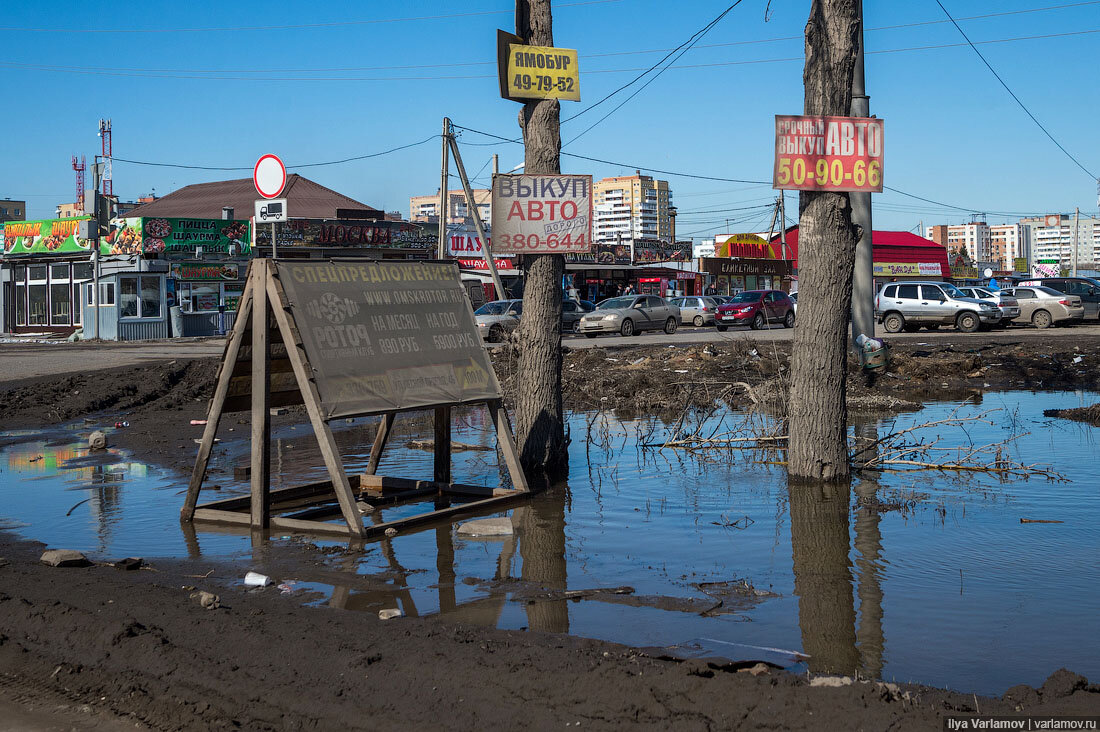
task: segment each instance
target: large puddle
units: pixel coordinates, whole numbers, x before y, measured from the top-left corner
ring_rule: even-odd
[[[463,539],[448,525],[367,544],[365,551],[340,551],[348,545],[282,535],[255,547],[247,534],[182,528],[177,520],[186,479],[115,452],[91,456],[76,441],[80,427],[33,435],[0,449],[0,526],[57,547],[80,549],[103,558],[197,556],[240,561],[241,571],[258,568],[287,580],[315,604],[370,611],[399,606],[406,615],[444,613],[464,622],[575,634],[641,646],[679,646],[736,659],[767,656],[760,648],[787,649],[809,655],[799,667],[998,694],[1016,683],[1036,684],[1063,665],[1092,678],[1100,676],[1100,481],[1095,478],[1098,450],[1091,427],[1042,417],[1042,410],[1093,403],[1093,393],[990,392],[978,403],[940,402],[913,414],[861,422],[853,429],[865,439],[953,416],[985,418],[923,431],[921,437],[947,447],[991,444],[1018,435],[1002,455],[1024,464],[1046,463],[1069,481],[957,473],[886,471],[867,474],[847,491],[788,490],[779,452],[712,450],[699,453],[641,448],[671,428],[657,421],[620,421],[596,413],[571,417],[571,481],[509,512],[516,534],[498,539]],[[306,425],[276,432],[272,467],[274,487],[322,478],[321,461]],[[432,453],[406,446],[407,439],[431,437],[414,430],[394,437],[380,470],[382,474],[430,478]],[[247,461],[247,443],[225,442],[216,449],[210,480],[226,496],[248,491],[232,468]],[[490,486],[499,480],[495,451],[462,450],[455,453],[454,480]],[[362,420],[340,426],[336,436],[350,471],[365,465],[374,425]],[[492,445],[486,414],[460,412],[454,439],[474,445]],[[384,510],[387,520],[423,507]],[[1064,523],[1020,523],[1022,519]]]

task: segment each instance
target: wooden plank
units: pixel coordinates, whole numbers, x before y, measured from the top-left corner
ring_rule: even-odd
[[[295,406],[304,404],[304,399],[300,391],[287,391],[283,392],[270,393],[269,400],[269,407],[278,407]],[[234,412],[251,411],[251,395],[247,394],[228,398],[224,401],[223,412],[229,413]]]
[[[269,370],[273,377],[274,384],[274,374],[293,374],[293,365],[284,353],[281,357],[277,356],[275,351],[274,344],[269,342],[271,357],[269,364]],[[251,378],[251,368],[247,361],[239,361],[234,364],[232,375],[235,379],[243,377],[243,381],[248,382]]]
[[[365,528],[365,535],[369,538],[384,535],[386,530],[392,528],[398,531],[415,526],[448,519],[464,514],[482,511],[489,512],[500,510],[516,501],[530,496],[529,491],[511,491],[509,495],[489,498],[464,504],[457,505],[427,513],[386,522],[371,525]]]
[[[250,525],[251,519],[249,514],[242,512],[225,511],[203,508],[197,508],[194,513],[194,520],[239,525],[247,527]]]
[[[529,488],[526,478],[519,460],[519,454],[512,433],[508,417],[501,400],[489,400],[487,405],[496,428],[498,440],[498,446],[503,456],[514,487],[517,491],[528,492]]]
[[[229,397],[252,394],[251,362],[238,363],[238,366],[248,368],[249,373],[243,376],[237,375],[232,377],[228,394]],[[282,373],[272,374],[269,379],[269,390],[273,393],[277,392],[298,391],[295,375],[292,371]],[[284,363],[290,363],[287,358]]]
[[[236,327],[250,317],[252,306],[251,288],[247,287],[238,309],[238,315],[232,334],[227,342],[218,376],[214,395],[210,402],[207,415],[207,421],[181,513],[182,520],[188,521],[192,520],[220,420],[223,413],[227,394],[231,378],[232,366],[237,360],[243,340],[244,327]]]
[[[395,413],[390,412],[383,415],[383,417],[379,425],[371,452],[369,461],[367,466],[365,472],[372,475],[376,473],[381,457],[386,445],[389,436],[392,430],[395,419]]]
[[[252,286],[253,292],[252,329],[251,450],[251,526],[257,529],[268,528],[270,515],[269,491],[270,485],[270,377],[268,369],[270,356],[268,345],[269,325],[269,308],[267,287],[268,271],[268,260],[258,259],[253,261]]]
[[[447,406],[437,406],[434,411],[434,481],[441,483],[451,483],[451,408]]]
[[[309,368],[306,355],[296,327],[285,308],[286,298],[277,277],[272,276],[267,279],[267,291],[277,323],[288,346],[288,356],[292,361],[304,402],[339,503],[349,531],[352,535],[362,537],[365,531],[334,437],[321,412],[320,398]]]
[[[271,520],[271,527],[277,529],[293,530],[314,533],[334,534],[346,537],[348,533],[348,527],[342,523],[330,523],[318,521],[311,521],[275,516]]]
[[[270,492],[273,509],[286,502],[323,495],[332,491],[332,485],[330,479],[307,484],[279,489]],[[229,510],[245,510],[249,508],[250,502],[250,496],[238,496],[202,504],[201,508],[213,508]],[[357,476],[350,476],[350,481],[354,486],[357,482]]]

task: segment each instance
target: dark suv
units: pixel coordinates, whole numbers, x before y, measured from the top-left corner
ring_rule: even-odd
[[[1015,284],[1022,286],[1035,286],[1039,285],[1053,289],[1068,295],[1075,295],[1079,297],[1085,309],[1085,318],[1100,318],[1100,281],[1091,278],[1081,277],[1042,277],[1023,280]]]

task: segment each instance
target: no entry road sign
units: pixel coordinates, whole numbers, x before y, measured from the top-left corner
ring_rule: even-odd
[[[282,192],[286,182],[286,169],[280,158],[273,154],[264,154],[255,164],[253,177],[255,186],[259,195],[267,200],[278,197]]]

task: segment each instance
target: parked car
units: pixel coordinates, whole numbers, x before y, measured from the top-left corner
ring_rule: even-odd
[[[581,317],[586,313],[593,311],[596,307],[592,302],[580,300],[564,299],[562,305],[562,315],[561,326],[562,332],[580,333],[579,328]]]
[[[1062,293],[1079,297],[1085,310],[1085,318],[1100,318],[1100,281],[1092,278],[1080,277],[1043,277],[1023,280],[1016,284],[1020,286],[1043,286]]]
[[[1015,298],[1002,290],[993,291],[982,287],[968,286],[958,288],[963,294],[974,299],[992,302],[1000,308],[1002,317],[999,324],[1006,325],[1016,318],[1020,316],[1019,304]]]
[[[995,304],[967,297],[956,286],[943,282],[917,282],[888,283],[884,285],[875,299],[875,317],[889,333],[912,332],[923,326],[933,331],[943,325],[954,325],[962,332],[973,332],[984,326],[993,326],[1001,320],[1001,311]]]
[[[1004,291],[1015,297],[1019,304],[1021,312],[1020,319],[1029,321],[1039,328],[1047,328],[1054,324],[1080,322],[1085,318],[1085,309],[1079,297],[1066,294],[1045,286],[1012,287]]]
[[[516,299],[512,300],[499,300],[490,302],[477,309],[474,314],[479,333],[483,339],[489,342],[501,342],[507,334],[514,330],[519,324],[522,311],[522,300]]]
[[[690,322],[697,327],[712,324],[719,304],[715,297],[709,296],[689,296],[673,298],[668,302],[678,307],[681,312],[682,322]]]
[[[718,331],[726,331],[729,326],[748,325],[753,329],[761,329],[772,323],[780,323],[787,328],[793,327],[795,320],[794,304],[785,292],[772,290],[753,290],[742,292],[735,296],[726,304],[719,306],[716,318],[716,327]]]
[[[593,311],[582,316],[579,331],[591,339],[602,333],[612,333],[617,332],[624,336],[636,335],[646,330],[662,330],[669,334],[674,333],[681,323],[680,309],[660,297],[652,295],[632,295],[611,298],[603,301]]]
[[[794,311],[797,317],[798,294],[796,290],[796,292],[789,293],[789,297],[792,303]]]

